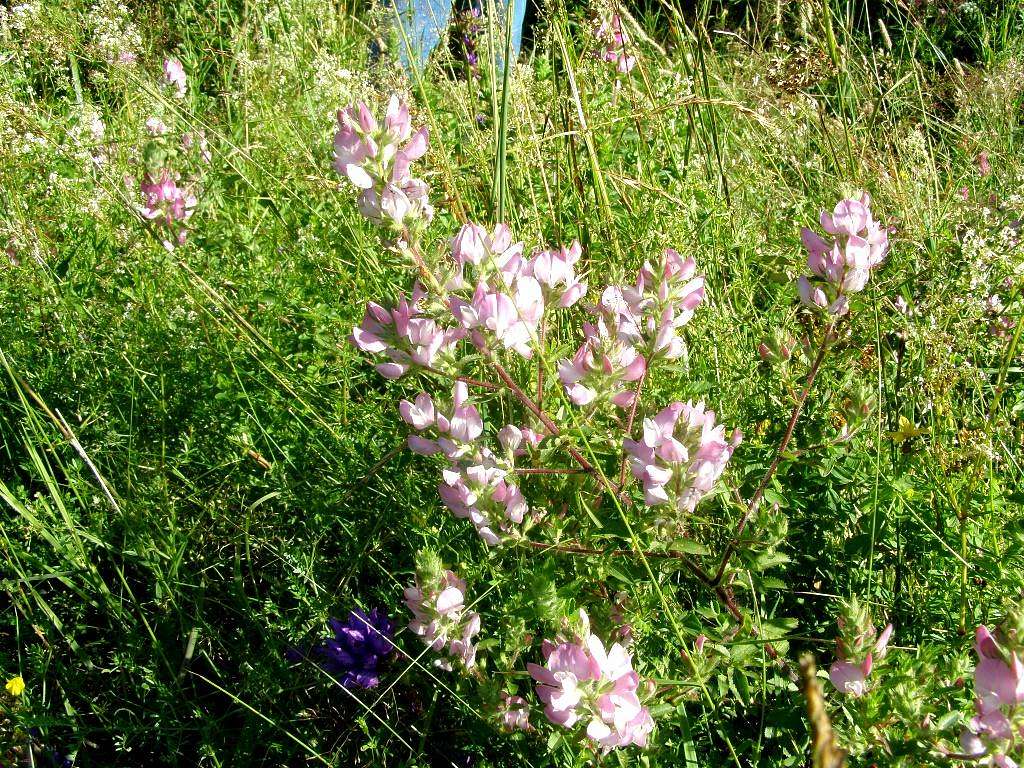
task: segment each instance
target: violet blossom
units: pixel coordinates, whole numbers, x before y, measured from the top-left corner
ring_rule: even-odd
[[[634,744],[644,747],[655,723],[650,713],[637,696],[641,680],[633,669],[631,655],[618,642],[607,649],[598,637],[590,633],[587,615],[580,611],[585,628],[583,636],[572,640],[545,641],[543,647],[544,665],[527,664],[528,671],[536,683],[537,696],[545,706],[545,715],[551,723],[571,729],[584,724],[586,736],[604,752]]]
[[[447,653],[448,658],[435,660],[435,664],[444,669],[451,670],[454,661],[469,670],[475,665],[476,653],[473,637],[478,634],[481,625],[480,616],[475,612],[467,612],[465,604],[466,583],[451,570],[444,570],[437,583],[422,583],[418,576],[416,585],[404,590],[405,603],[414,616],[409,625],[409,630],[422,639],[423,643],[435,651]]]
[[[368,614],[358,609],[350,612],[345,622],[332,617],[328,622],[334,636],[326,639],[311,649],[309,656],[317,660],[328,673],[335,677],[347,688],[373,688],[379,684],[381,666],[394,651],[392,641],[394,625],[383,611],[374,607]]]
[[[849,312],[849,295],[863,290],[873,269],[886,257],[889,248],[888,230],[872,218],[869,195],[863,192],[858,199],[841,199],[831,214],[822,210],[820,217],[821,227],[832,237],[827,240],[808,228],[802,228],[801,240],[808,253],[807,264],[813,274],[798,278],[798,289],[802,303],[810,307],[826,309],[832,316],[840,316]]]

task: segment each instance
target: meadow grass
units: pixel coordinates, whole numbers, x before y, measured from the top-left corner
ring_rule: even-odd
[[[832,699],[833,723],[856,765],[951,764],[934,747],[953,739],[971,710],[969,646],[975,625],[994,622],[1023,591],[1021,345],[1020,298],[1024,277],[1021,224],[1022,9],[1010,2],[936,22],[901,8],[848,2],[759,4],[748,15],[654,5],[629,20],[639,64],[623,77],[599,60],[584,12],[554,3],[536,50],[508,69],[501,19],[493,13],[481,45],[491,63],[477,86],[452,76],[443,55],[409,77],[395,62],[387,11],[295,0],[90,5],[36,1],[3,12],[0,105],[0,540],[3,557],[0,668],[29,686],[0,740],[33,730],[39,743],[77,756],[74,765],[571,765],[586,760],[565,741],[497,732],[466,680],[440,671],[406,632],[391,673],[377,690],[345,690],[314,665],[290,663],[285,652],[321,637],[327,617],[383,605],[404,625],[400,596],[421,549],[431,548],[472,583],[479,610],[510,605],[488,651],[498,657],[571,612],[582,596],[629,592],[638,660],[673,692],[660,715],[656,752],[626,751],[604,758],[606,765],[806,765],[810,740],[798,691],[765,650],[766,641],[792,662],[805,650],[831,661],[839,600],[855,596],[897,626],[896,713],[858,711],[854,700]],[[432,130],[425,172],[438,213],[426,244],[439,249],[464,220],[505,221],[529,246],[581,240],[591,288],[629,277],[666,245],[695,256],[709,288],[699,321],[687,326],[688,354],[645,394],[650,403],[701,398],[746,435],[730,466],[729,486],[749,496],[771,459],[808,360],[766,366],[757,346],[777,332],[796,339],[818,327],[798,306],[793,279],[803,271],[799,229],[841,196],[866,188],[878,216],[894,226],[891,250],[822,370],[793,445],[738,553],[743,624],[678,565],[620,557],[575,558],[517,550],[497,556],[438,503],[435,471],[404,448],[395,405],[408,388],[382,379],[347,340],[366,302],[406,291],[410,275],[361,217],[330,165],[335,110],[361,99],[380,106],[393,90],[408,92],[417,122]],[[207,138],[213,159],[193,166],[202,188],[186,244],[167,252],[135,209],[147,117]],[[712,568],[740,513],[726,493],[693,516],[689,552]],[[704,633],[719,659],[680,681],[678,655]],[[190,75],[187,98],[176,101],[158,82],[164,55],[177,55]],[[579,344],[574,325],[554,324],[548,373]],[[568,515],[590,515],[610,543],[630,537],[612,510],[574,509]],[[884,738],[862,723],[931,722],[930,736],[895,725]],[[366,59],[371,40],[386,48],[379,61]],[[138,60],[117,65],[122,47]]]

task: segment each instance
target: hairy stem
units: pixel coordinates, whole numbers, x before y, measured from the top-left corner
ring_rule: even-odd
[[[624,433],[627,438],[632,438],[632,431],[641,397],[642,388],[646,380],[649,369],[649,367],[645,367],[644,372],[639,379],[634,392],[634,396],[624,429]],[[619,474],[618,483],[620,490],[625,488],[626,477],[628,462],[628,455],[623,449],[623,456]]]
[[[809,371],[802,391],[794,406],[784,434],[775,452],[774,458],[746,507],[738,523],[732,539],[725,549],[713,580],[713,585],[720,585],[725,572],[736,549],[740,538],[751,515],[757,510],[767,487],[781,463],[781,459],[793,436],[795,428],[824,359],[831,344],[833,335],[838,323],[838,320],[831,322],[826,330],[821,345]]]
[[[520,543],[533,549],[555,552],[572,556],[603,556],[678,560],[682,562],[704,582],[711,585],[711,578],[688,554],[676,551],[658,551],[623,549],[610,549],[606,550],[587,547],[575,543],[565,544],[548,543],[522,539]]]

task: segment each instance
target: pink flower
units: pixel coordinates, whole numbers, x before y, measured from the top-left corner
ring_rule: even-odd
[[[168,169],[161,169],[157,174],[146,173],[140,183],[139,189],[143,197],[143,202],[138,208],[141,215],[166,235],[163,244],[168,250],[172,250],[175,244],[183,244],[188,233],[184,225],[191,217],[197,203],[196,197],[185,187],[179,186],[175,178]]]
[[[176,58],[171,57],[166,59],[163,64],[163,73],[164,81],[175,89],[175,94],[177,98],[184,98],[187,88],[187,77],[182,63]]]
[[[991,166],[988,153],[984,151],[977,153],[976,162],[980,175],[984,177],[991,174]]]
[[[452,241],[452,257],[456,267],[456,273],[449,282],[449,288],[456,289],[464,286],[464,269],[467,264],[477,268],[477,283],[484,282],[510,288],[522,271],[523,261],[522,257],[523,247],[522,242],[514,242],[510,229],[503,223],[497,223],[489,234],[479,223],[467,222]]]
[[[586,293],[587,285],[585,281],[581,281],[575,273],[575,264],[579,261],[582,251],[579,241],[574,241],[568,248],[562,247],[556,250],[539,251],[524,266],[524,273],[535,278],[544,290],[546,299],[561,308],[571,307]]]
[[[584,341],[572,358],[559,360],[558,375],[570,400],[578,406],[584,406],[596,401],[608,399],[619,407],[628,407],[633,402],[634,391],[626,385],[639,379],[646,371],[646,361],[629,340],[608,324],[608,320],[614,322],[618,319],[614,314],[597,318],[596,324],[583,323]]]
[[[502,692],[498,713],[499,720],[503,729],[508,731],[523,730],[532,730],[529,720],[529,705],[523,697]]]
[[[383,124],[379,123],[363,102],[338,112],[338,128],[334,140],[334,168],[360,190],[359,209],[364,217],[379,224],[389,222],[397,231],[415,222],[429,223],[433,216],[433,209],[429,202],[426,184],[410,175],[411,164],[426,153],[428,146],[428,133],[425,127],[413,133],[408,107],[394,94],[389,101]]]
[[[1009,653],[1008,659],[986,626],[979,626],[976,632],[975,650],[980,658],[975,671],[975,692],[981,703],[982,709],[989,710],[1006,707],[1014,707],[1024,702],[1024,666],[1016,652]]]
[[[507,425],[499,431],[498,436],[499,441],[506,450],[513,455],[521,455],[527,452],[527,448],[520,448],[524,444],[535,450],[544,436],[529,427],[518,427],[514,425]]]
[[[606,651],[604,643],[588,630],[585,637],[573,642],[545,643],[545,666],[529,663],[527,668],[536,685],[537,696],[545,706],[545,715],[551,723],[569,728],[584,724],[587,737],[604,751],[633,744],[645,746],[654,723],[649,711],[641,703],[637,694],[640,679],[632,667],[631,657],[621,645],[615,644]]]
[[[376,365],[378,372],[387,379],[398,379],[415,365],[432,367],[441,357],[450,353],[457,342],[465,334],[459,329],[441,327],[435,319],[422,315],[421,304],[425,295],[417,284],[414,288],[412,303],[400,296],[398,305],[391,311],[374,302],[368,302],[362,323],[353,329],[350,341],[363,352],[384,356],[388,361]]]
[[[407,439],[410,449],[421,455],[443,454],[450,464],[443,470],[438,492],[446,507],[457,517],[470,520],[485,543],[491,546],[501,545],[530,510],[525,498],[514,481],[514,460],[519,444],[525,440],[534,445],[541,439],[532,430],[506,426],[499,434],[499,440],[506,449],[506,456],[498,456],[479,442],[484,426],[479,412],[470,401],[466,384],[459,381],[454,387],[451,410],[446,412],[425,393],[421,393],[412,401],[402,400],[398,406],[403,420],[419,433],[432,432],[436,437],[432,439],[425,434],[413,434]]]
[[[866,674],[861,665],[848,661],[837,661],[830,666],[829,676],[832,683],[838,691],[857,697],[863,695],[866,690]]]
[[[433,584],[417,584],[404,590],[405,603],[414,616],[409,625],[410,631],[421,638],[425,645],[440,653],[447,647],[448,659],[440,659],[434,662],[439,667],[451,670],[453,660],[468,669],[474,667],[476,654],[473,638],[479,632],[481,624],[479,614],[465,611],[466,582],[448,569],[441,574],[440,582]]]
[[[696,261],[691,257],[685,259],[673,249],[665,249],[656,264],[646,261],[638,275],[635,286],[620,287],[614,286],[606,290],[602,296],[601,306],[605,311],[617,313],[620,333],[636,342],[650,359],[661,357],[674,360],[683,354],[685,346],[677,331],[690,321],[705,295],[705,279],[696,274]]]
[[[643,420],[643,440],[624,439],[623,446],[630,458],[631,471],[643,484],[645,502],[648,507],[669,504],[680,512],[692,513],[700,500],[713,490],[742,436],[736,429],[730,442],[726,440],[724,426],[715,424],[715,412],[705,410],[704,402],[692,403],[673,402],[654,417]]]
[[[157,137],[163,135],[167,132],[167,126],[162,120],[154,116],[146,120],[145,125],[147,132],[152,136]]]
[[[602,22],[595,32],[596,37],[604,44],[604,49],[598,53],[604,61],[614,64],[617,71],[621,74],[625,74],[631,71],[636,63],[635,57],[627,54],[627,48],[630,39],[622,26],[620,17],[616,13],[607,21]]]
[[[493,456],[484,451],[480,457],[480,463],[472,464],[465,461],[455,464],[443,472],[443,481],[439,486],[439,494],[443,502],[456,517],[470,519],[483,541],[490,546],[496,546],[502,543],[514,524],[522,523],[529,506],[516,484],[507,481],[508,472],[496,463]]]
[[[893,626],[890,622],[883,630],[872,647],[860,662],[847,658],[845,654],[857,651],[841,641],[839,645],[839,659],[830,666],[829,676],[832,683],[838,691],[856,697],[862,696],[867,691],[867,679],[871,672],[875,661],[884,658],[887,652],[887,647],[893,633]],[[857,641],[858,645],[875,634],[873,625],[868,632],[858,636]]]
[[[1021,723],[1021,706],[1024,702],[1024,668],[1017,648],[1011,649],[1003,646],[984,625],[976,629],[975,650],[979,659],[975,671],[975,715],[961,736],[961,742],[965,753],[984,760],[983,764],[1002,767],[1018,765],[1007,753],[1014,752],[1019,757],[1021,739],[1024,738],[1024,727]]]
[[[469,302],[453,294],[449,298],[450,308],[464,329],[475,331],[473,336],[474,342],[479,348],[486,348],[488,339],[494,339],[507,349],[512,349],[528,360],[532,356],[539,323],[544,308],[543,295],[538,282],[532,277],[520,275],[515,279],[510,292],[505,289],[496,289],[481,281]]]
[[[849,294],[863,291],[873,270],[888,253],[888,231],[871,217],[869,194],[864,193],[857,199],[844,199],[839,202],[831,213],[822,211],[820,215],[821,226],[832,238],[827,240],[806,227],[801,230],[801,240],[808,254],[807,263],[812,275],[799,277],[798,290],[802,303],[813,308],[820,308],[835,316],[844,315],[849,309]]]

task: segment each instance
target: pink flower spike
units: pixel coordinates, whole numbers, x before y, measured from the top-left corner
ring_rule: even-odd
[[[176,58],[170,57],[164,60],[163,67],[163,76],[166,83],[174,87],[176,98],[182,98],[185,96],[187,88],[187,79],[183,64]]]

